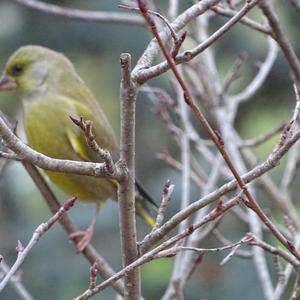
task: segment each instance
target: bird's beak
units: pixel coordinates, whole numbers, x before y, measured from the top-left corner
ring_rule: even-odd
[[[16,86],[16,81],[11,77],[5,74],[3,74],[0,79],[0,91],[7,91],[16,89],[17,85]]]

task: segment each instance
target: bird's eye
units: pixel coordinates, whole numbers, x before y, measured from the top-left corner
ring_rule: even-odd
[[[23,70],[23,65],[21,64],[16,64],[12,69],[12,74],[13,76],[17,76],[20,75]]]

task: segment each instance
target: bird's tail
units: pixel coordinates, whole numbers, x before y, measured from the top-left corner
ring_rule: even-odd
[[[158,206],[155,202],[149,195],[143,187],[137,180],[136,182],[136,212],[139,216],[145,220],[145,221],[149,226],[149,227],[153,228],[155,224],[155,219],[151,216],[150,211],[149,203],[151,207],[155,211],[157,211]]]

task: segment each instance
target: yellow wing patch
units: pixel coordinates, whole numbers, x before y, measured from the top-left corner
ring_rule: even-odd
[[[155,220],[154,219],[151,215],[144,211],[145,212],[140,212],[141,216],[150,228],[154,228],[155,224]]]
[[[73,149],[81,158],[81,159],[86,161],[90,161],[85,145],[83,146],[80,140],[74,133],[70,128],[66,128],[66,131],[68,139]]]
[[[116,186],[118,186],[118,181],[115,179],[110,179],[111,182]]]

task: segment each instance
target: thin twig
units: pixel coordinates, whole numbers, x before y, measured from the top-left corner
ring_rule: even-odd
[[[284,298],[282,298],[293,270],[294,270],[294,268],[291,264],[287,264],[287,267],[286,265],[283,275],[284,273],[283,279],[285,280],[282,280],[278,281],[278,282],[273,295],[272,300],[280,300]],[[299,247],[300,243],[300,237],[298,234],[295,239],[295,246],[298,247]]]
[[[247,56],[246,52],[241,52],[243,53],[240,53],[234,62],[233,65],[226,75],[224,79],[223,86],[223,92],[221,93],[226,93],[229,89],[230,86],[234,81],[235,80],[240,77],[241,69],[242,66],[245,61]]]
[[[286,35],[283,31],[280,24],[278,17],[275,12],[270,1],[262,0],[259,2],[259,6],[263,12],[266,17],[273,32],[274,36],[284,55],[292,70],[295,77],[296,82],[298,87],[300,83],[300,63],[294,50],[291,44]]]
[[[270,72],[275,62],[278,55],[278,47],[276,43],[272,38],[268,37],[267,39],[268,43],[268,52],[266,57],[263,63],[260,65],[259,70],[256,75],[252,80],[246,87],[244,90],[237,94],[229,97],[229,101],[233,101],[236,105],[239,103],[244,102],[250,99],[262,86]]]
[[[239,146],[240,149],[251,147],[255,147],[260,145],[266,142],[270,139],[276,134],[283,130],[285,123],[281,123],[268,131],[268,132],[262,134],[254,138],[242,141]]]
[[[247,243],[247,239],[249,239],[249,237],[244,237],[244,238],[233,244],[214,248],[201,248],[185,246],[175,246],[169,249],[160,252],[154,257],[157,258],[170,257],[174,256],[179,252],[183,250],[186,251],[192,251],[197,253],[214,252],[218,252],[226,250],[229,250],[233,248],[240,247],[242,244]]]
[[[143,15],[158,43],[173,73],[181,87],[184,95],[184,99],[187,105],[189,105],[192,110],[199,121],[215,144],[217,148],[223,157],[226,163],[236,180],[241,190],[243,190],[247,199],[245,204],[254,211],[261,220],[269,229],[276,238],[296,257],[300,260],[300,253],[282,234],[266,215],[260,207],[253,196],[247,188],[244,181],[233,164],[224,146],[224,143],[211,127],[204,115],[194,100],[190,92],[178,71],[174,60],[164,45],[160,37],[154,22],[147,12],[148,8],[144,0],[138,0],[139,7]],[[257,4],[257,0],[247,3],[241,11],[241,15],[245,14],[249,10]],[[232,21],[234,25],[236,23]]]
[[[74,300],[85,300],[90,298],[94,295],[98,293],[117,280],[123,277],[129,272],[150,261],[154,259],[156,254],[168,248],[192,233],[197,229],[210,222],[214,220],[240,202],[240,195],[233,198],[221,206],[215,209],[208,214],[198,223],[190,226],[182,232],[169,239],[160,245],[148,252],[143,255],[135,261],[123,269],[107,280],[98,285],[92,290],[87,290]]]
[[[37,187],[44,198],[52,214],[54,214],[60,209],[60,205],[55,196],[49,187],[45,180],[35,166],[27,162],[23,162],[23,165],[31,177]],[[93,248],[91,244],[88,244],[81,253],[89,262],[92,266],[97,260],[98,272],[103,279],[107,279],[115,274],[115,272],[99,253]],[[61,225],[68,235],[72,235],[74,233],[78,231],[78,230],[73,224],[66,213],[58,220]],[[122,281],[118,281],[113,284],[112,288],[114,288],[117,293],[123,296],[124,294],[124,290]],[[73,240],[76,247],[78,239],[78,237]]]
[[[219,242],[220,242],[224,245],[229,245],[233,243],[225,237],[223,235],[219,230],[220,229],[214,229],[213,232],[213,234]],[[235,253],[235,255],[241,258],[247,259],[252,258],[253,258],[253,254],[249,251],[243,250],[237,250]]]
[[[215,32],[206,40],[193,49],[184,51],[184,53],[177,55],[175,62],[177,64],[181,64],[189,61],[201,53],[209,47],[221,37],[229,30],[249,11],[256,5],[259,0],[253,0],[252,2],[246,3],[244,7],[233,17],[226,23]],[[167,71],[170,67],[169,63],[170,62],[166,61],[146,69],[140,70],[136,76],[136,73],[134,79],[140,84],[141,84]],[[164,41],[163,37],[161,40]]]
[[[267,35],[272,35],[272,32],[269,27],[263,25],[247,17],[243,17],[239,22],[244,25],[248,26],[250,28]],[[221,7],[220,5],[216,5],[218,6],[214,6],[210,9],[213,11],[217,14],[227,17],[232,17],[238,12],[234,10],[233,9]]]
[[[143,19],[139,16],[132,16],[132,14],[129,14],[117,12],[109,12],[95,11],[83,10],[71,8],[63,7],[56,5],[35,0],[13,0],[19,4],[44,13],[65,18],[76,20],[91,22],[116,23],[132,25],[143,25],[144,23]]]
[[[257,246],[274,255],[277,255],[281,257],[287,262],[291,264],[296,268],[294,269],[299,269],[300,267],[300,262],[287,252],[279,248],[277,248],[261,240],[256,237],[251,233],[248,233],[248,236],[251,237],[251,238],[248,243],[248,244],[253,246]]]
[[[185,209],[181,211],[176,214],[170,219],[149,238],[145,238],[140,248],[141,253],[145,253],[150,247],[161,239],[174,228],[184,219],[191,215],[193,213],[212,202],[215,201],[225,194],[236,189],[237,187],[237,183],[236,179],[226,183],[208,195],[198,200],[191,204]],[[245,183],[248,183],[259,177],[273,168],[278,165],[279,161],[288,151],[300,138],[300,131],[298,131],[286,144],[275,152],[270,155],[266,161],[258,165],[250,171],[242,176]]]
[[[159,51],[158,44],[154,38],[149,44],[143,54],[138,61],[135,67],[132,72],[132,80],[140,83],[145,82],[149,79],[159,75],[162,73],[153,74],[148,72],[153,62]],[[213,6],[220,2],[220,0],[203,0],[193,5],[180,15],[171,23],[172,28],[177,32],[186,26],[190,22]],[[165,28],[160,34],[163,41],[166,42],[172,37],[168,28]],[[168,69],[168,64],[166,64],[167,68],[165,71]]]
[[[10,282],[13,287],[20,297],[20,299],[25,300],[33,300],[33,298],[29,293],[21,281],[21,277],[18,273],[10,278]],[[8,273],[10,269],[8,265],[2,260],[2,262],[0,258],[0,270],[3,271],[1,272],[0,275],[0,279],[2,274],[1,273],[3,272],[3,275]]]
[[[290,300],[299,300],[300,298],[300,276],[298,273],[294,284],[292,295],[291,294]]]
[[[290,190],[295,179],[299,171],[299,167],[300,159],[299,152],[300,146],[298,143],[292,150],[288,159],[284,173],[282,177],[281,184],[281,189],[287,193],[289,196],[290,194]],[[296,102],[294,112],[289,124],[290,124],[289,135],[292,135],[294,130],[299,128],[299,125],[297,121],[299,113],[300,107],[300,99],[299,95],[298,90],[295,84],[294,85],[294,89],[296,97]]]
[[[0,283],[0,292],[1,292],[8,282],[12,276],[14,276],[17,271],[18,270],[33,247],[46,232],[73,206],[76,199],[77,198],[70,198],[59,210],[55,215],[54,215],[45,223],[40,224],[36,229],[33,234],[32,237],[28,243],[23,249],[23,247],[19,247],[18,255],[16,260],[14,264],[7,273]]]
[[[92,121],[88,120],[83,120],[80,116],[80,119],[77,119],[71,116],[70,117],[70,118],[74,124],[76,124],[84,133],[87,143],[92,150],[96,153],[97,153],[100,159],[103,160],[107,168],[107,171],[112,174],[114,173],[114,163],[111,155],[108,151],[101,148],[96,141],[92,131]]]
[[[175,170],[180,171],[182,170],[182,164],[178,161],[173,158],[169,153],[163,152],[161,152],[157,154],[157,158],[163,161],[168,166],[169,166]],[[197,174],[193,169],[190,174],[191,179],[194,183],[196,185],[200,188],[202,189],[205,185],[205,183],[204,179]]]
[[[165,184],[163,189],[162,200],[161,204],[158,210],[158,211],[154,228],[152,230],[153,232],[162,225],[164,219],[164,215],[170,201],[170,198],[175,186],[168,180]]]
[[[149,10],[149,13],[155,16],[164,22],[165,26],[166,25],[170,31],[172,37],[175,42],[178,40],[177,34],[173,29],[170,23],[167,19],[166,17],[165,17],[161,14],[155,11],[151,10]],[[138,7],[134,7],[126,5],[119,4],[118,7],[121,8],[133,11],[140,13],[140,11]]]

